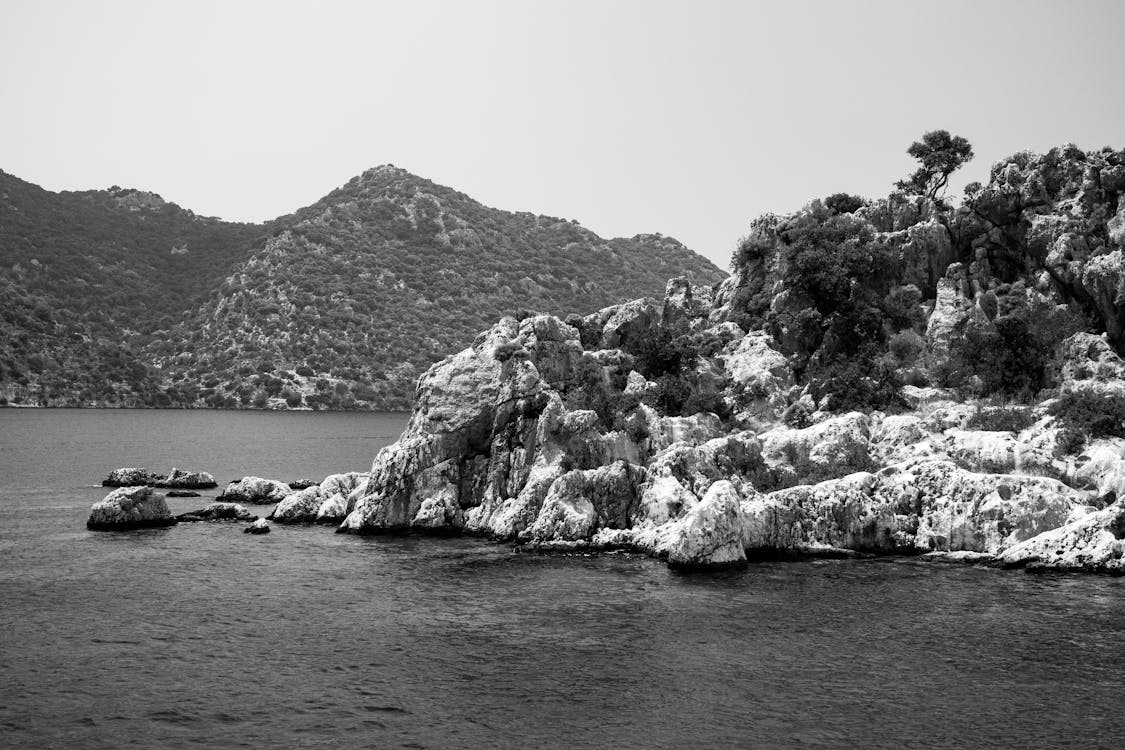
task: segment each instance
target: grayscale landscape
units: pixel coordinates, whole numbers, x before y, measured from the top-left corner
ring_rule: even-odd
[[[1125,56],[1114,35],[1125,15],[1116,3],[575,3],[235,3],[178,7],[131,2],[0,2],[0,85],[8,115],[0,121],[0,746],[9,747],[818,748],[1121,747],[1125,718],[1115,707],[1125,670],[1125,217],[1125,99],[1114,94]]]

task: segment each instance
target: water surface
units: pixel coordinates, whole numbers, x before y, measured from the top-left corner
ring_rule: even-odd
[[[398,435],[405,415],[151,411],[0,410],[0,745],[7,747],[496,747],[505,748],[692,747],[915,748],[946,747],[1123,747],[1125,726],[1119,698],[1125,679],[1125,579],[1029,575],[983,568],[934,566],[909,560],[764,563],[720,575],[680,575],[655,561],[628,555],[556,557],[523,554],[479,540],[344,536],[322,527],[278,527],[263,537],[243,535],[241,524],[195,524],[126,533],[89,532],[83,527],[89,505],[107,492],[95,485],[111,468],[124,465],[210,470],[222,482],[248,473],[286,480],[368,468],[375,451]],[[204,505],[206,498],[172,501],[176,512]]]

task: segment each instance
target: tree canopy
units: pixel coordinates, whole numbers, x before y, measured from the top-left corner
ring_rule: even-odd
[[[906,152],[922,164],[908,179],[896,182],[896,187],[908,193],[939,200],[944,192],[951,174],[962,165],[972,159],[973,155],[972,147],[965,138],[951,135],[947,130],[934,130],[924,134],[921,140],[913,143]]]

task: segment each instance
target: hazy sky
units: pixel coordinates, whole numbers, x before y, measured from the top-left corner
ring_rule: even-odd
[[[757,214],[795,210],[812,198],[840,191],[880,196],[913,168],[905,148],[926,130],[944,128],[969,139],[978,155],[957,183],[986,178],[990,163],[1021,149],[1043,150],[1068,141],[1086,148],[1125,147],[1125,0],[1088,1],[686,2],[481,2],[158,2],[0,0],[0,168],[51,190],[128,186],[152,190],[200,214],[257,222],[307,205],[368,167],[390,162],[498,207],[572,218],[607,238],[655,231],[674,236],[725,268],[734,245]]]

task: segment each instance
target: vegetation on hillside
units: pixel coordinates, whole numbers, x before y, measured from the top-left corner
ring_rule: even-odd
[[[417,376],[433,362],[471,342],[476,333],[502,315],[529,310],[560,313],[593,310],[637,296],[660,294],[668,277],[682,275],[709,285],[723,276],[712,264],[671,239],[654,234],[606,241],[569,220],[490,209],[457,192],[389,166],[370,170],[311,206],[262,226],[230,224],[198,217],[151,194],[125,190],[53,194],[6,175],[0,208],[0,291],[7,293],[0,324],[0,394],[11,400],[56,405],[135,405],[173,407],[387,409],[409,408]]]

